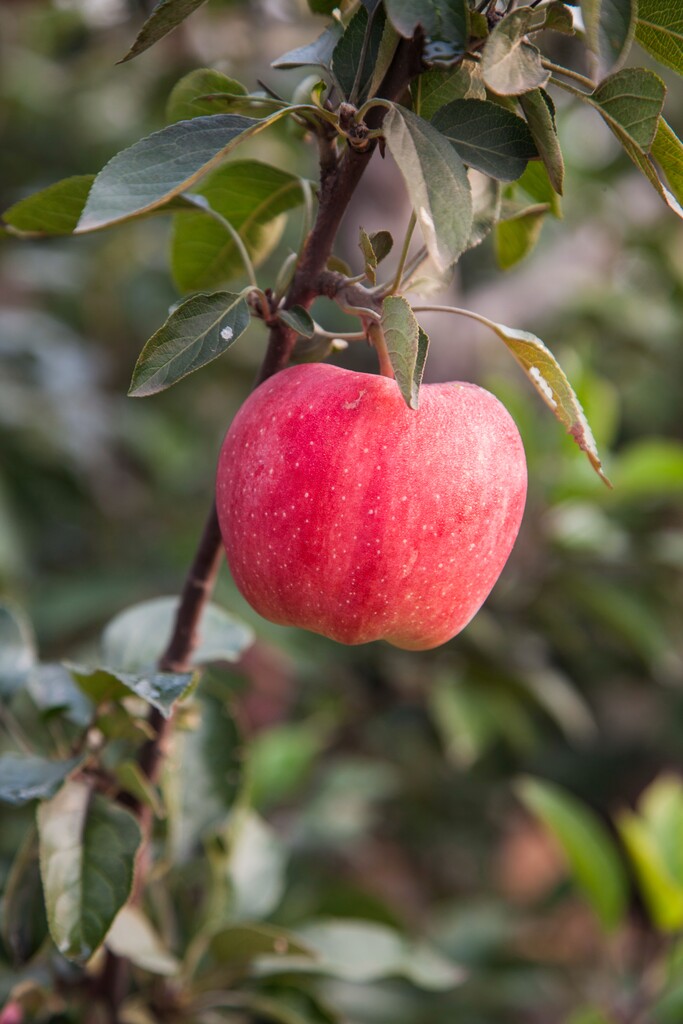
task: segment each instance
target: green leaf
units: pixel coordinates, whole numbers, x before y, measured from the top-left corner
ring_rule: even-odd
[[[463,161],[468,165],[498,180],[510,181],[520,177],[530,159],[537,157],[538,153],[527,123],[515,114],[496,103],[475,99],[463,99],[454,101],[440,108],[433,117],[432,123],[451,143]]]
[[[40,863],[50,932],[57,948],[65,957],[81,962],[87,961],[101,944],[116,915],[128,898],[132,887],[135,855],[141,839],[138,823],[130,813],[99,795],[92,795],[90,788],[84,782],[69,782],[48,802],[40,805],[37,815],[40,844]]]
[[[239,924],[227,926],[216,932],[211,938],[209,949],[214,959],[223,965],[236,965],[243,966],[262,956],[304,957],[313,961],[315,954],[294,935],[281,928],[270,925]]]
[[[345,98],[350,98],[353,89],[361,57],[365,50],[363,66],[359,76],[359,84],[355,99],[364,98],[377,58],[382,38],[385,20],[384,13],[381,7],[375,8],[370,25],[370,16],[366,8],[361,5],[352,18],[334,49],[332,57],[332,70]]]
[[[135,761],[127,760],[116,765],[113,773],[121,789],[135,797],[141,804],[149,807],[157,818],[163,819],[166,813],[165,809],[156,789]]]
[[[492,321],[478,313],[467,310],[458,310],[463,314],[484,324],[496,333],[522,367],[544,402],[550,407],[556,417],[566,428],[581,450],[585,452],[591,464],[603,481],[611,486],[603,472],[594,438],[578,399],[564,373],[547,346],[537,337],[529,332],[514,329]]]
[[[657,843],[646,822],[632,812],[624,811],[616,821],[623,841],[636,871],[643,896],[653,922],[657,928],[664,932],[677,932],[683,925],[683,886],[671,876]]]
[[[638,810],[646,822],[668,871],[678,884],[683,889],[683,787],[680,781],[675,775],[660,775],[645,791],[639,801]]]
[[[7,753],[0,756],[0,801],[17,807],[37,799],[42,800],[52,797],[67,777],[82,760],[78,757],[63,761],[51,761],[41,757],[14,753]]]
[[[428,38],[436,38],[455,44],[458,52],[463,52],[467,46],[469,35],[469,9],[466,0],[384,0],[387,16],[399,33],[406,38],[412,37],[419,26]]]
[[[455,262],[467,246],[472,223],[472,209],[471,190],[464,166],[453,148],[431,124],[401,106],[394,105],[388,112],[383,123],[383,130],[387,145],[401,172],[429,253],[438,270],[445,270]]]
[[[260,817],[251,810],[237,815],[237,820],[229,824],[230,847],[226,871],[232,889],[231,914],[238,920],[252,920],[267,917],[276,909],[285,891],[285,874],[287,855],[283,845],[276,832]]]
[[[393,239],[389,231],[379,231],[369,236],[361,226],[359,240],[359,245],[365,261],[364,270],[367,277],[374,286],[376,282],[376,270],[379,262],[387,256],[393,247]]]
[[[223,825],[234,806],[242,789],[244,753],[241,736],[235,719],[229,707],[206,690],[210,687],[210,676],[204,678],[202,688],[196,706],[200,716],[195,728],[177,731],[172,758],[173,770],[169,775],[167,786],[167,805],[169,810],[171,845],[176,859],[183,863],[190,857],[203,837],[211,830]]]
[[[206,0],[159,0],[152,12],[143,25],[132,46],[126,54],[118,63],[126,62],[145,51],[181,23]]]
[[[567,859],[575,881],[582,890],[606,929],[611,930],[619,925],[626,910],[628,898],[628,885],[623,866],[611,837],[593,812],[561,788],[540,779],[525,778],[518,783],[517,791],[523,802],[546,826],[560,845]]]
[[[393,238],[390,232],[386,230],[381,230],[370,234],[369,239],[378,265],[382,261],[389,255],[393,247]]]
[[[424,73],[412,84],[415,112],[427,120],[431,120],[438,109],[457,99],[486,99],[486,89],[479,73],[479,66],[472,61],[465,60],[452,70],[431,70]]]
[[[16,965],[22,965],[31,959],[43,943],[48,931],[39,865],[38,840],[36,828],[32,825],[15,857],[5,882],[2,903],[2,938]]]
[[[212,294],[199,294],[188,299],[176,308],[164,324],[146,343],[135,366],[128,394],[132,397],[146,397],[163,391],[216,358],[229,348],[248,327],[250,320],[249,308],[243,295],[227,292],[219,292]]]
[[[523,8],[504,17],[496,26],[488,38],[483,48],[481,65],[485,84],[494,92],[503,95],[519,95],[545,85],[550,77],[550,72],[543,68],[541,61],[541,55],[537,48],[523,40],[530,27],[534,16],[534,11],[529,8]]]
[[[0,698],[11,696],[26,680],[37,658],[34,636],[30,623],[26,617],[17,609],[0,603]]]
[[[601,115],[625,148],[634,147],[642,153],[648,153],[654,140],[665,97],[666,87],[660,78],[652,72],[641,68],[628,68],[606,78],[589,97],[589,102],[598,109]]]
[[[78,726],[86,727],[91,723],[93,715],[93,706],[78,687],[67,669],[61,664],[41,664],[34,667],[27,681],[26,688],[34,704],[44,717],[57,713]]]
[[[128,672],[146,671],[154,668],[163,652],[170,636],[180,600],[175,597],[163,597],[139,603],[122,611],[105,627],[102,638],[102,656],[105,663],[111,667]],[[199,665],[214,661],[235,662],[254,641],[253,629],[214,603],[208,603],[204,609],[199,629],[198,643],[192,654],[192,665]]]
[[[213,69],[200,68],[191,72],[178,81],[171,92],[167,104],[166,115],[169,122],[192,119],[198,116],[211,115],[222,112],[215,102],[202,98],[208,95],[224,93],[233,94],[235,106],[231,113],[249,113],[250,104],[244,104],[239,108],[239,96],[247,96],[247,89],[241,83]]]
[[[343,33],[343,26],[336,22],[313,42],[289,51],[274,61],[271,66],[277,69],[287,69],[311,66],[330,71],[332,56],[336,46]]]
[[[229,222],[244,243],[254,265],[258,266],[271,252],[279,240],[285,222],[280,216],[303,202],[302,181],[297,177],[267,164],[252,160],[231,162],[207,177],[196,192],[213,211]],[[175,281],[182,290],[195,290],[215,287],[244,273],[244,264],[231,233],[210,213],[198,209],[175,217],[171,252],[172,270]]]
[[[471,232],[467,246],[468,250],[477,246],[484,240],[494,227],[498,220],[500,214],[502,189],[499,182],[474,171],[470,178],[472,188],[473,210],[473,220]],[[529,164],[527,169],[533,165]]]
[[[622,500],[640,500],[661,496],[665,497],[683,494],[683,445],[675,440],[650,438],[635,442],[621,453],[615,467],[616,497]]]
[[[616,70],[623,64],[629,52],[634,35],[637,5],[635,0],[581,0],[581,9],[586,30],[586,38],[589,46],[597,60],[600,76]]]
[[[193,681],[193,673],[171,673],[151,672],[144,675],[133,674],[101,668],[90,668],[74,665],[68,665],[70,672],[84,693],[97,705],[113,700],[120,700],[133,694],[139,697],[158,710],[166,718],[170,717],[175,703],[183,697]]]
[[[461,983],[464,976],[462,970],[426,944],[412,941],[387,926],[366,921],[326,919],[314,922],[297,929],[297,934],[306,946],[313,950],[316,958],[312,966],[303,961],[300,966],[301,971],[318,973],[358,984],[365,984],[391,977],[402,977],[427,990],[446,991]],[[287,969],[285,960],[283,970]]]
[[[237,115],[226,114],[196,118],[171,125],[141,140],[112,158],[95,179],[75,233],[83,233],[124,221],[160,206],[190,187],[249,135],[262,128],[270,119],[258,120]]]
[[[660,118],[651,151],[652,157],[656,160],[664,174],[678,203],[683,204],[683,144],[664,118]]]
[[[143,970],[156,975],[165,976],[173,976],[178,974],[181,968],[179,961],[168,950],[147,918],[139,908],[134,906],[124,906],[117,915],[105,939],[106,946],[114,954],[129,961]]]
[[[656,59],[679,74],[683,74],[683,8],[670,0],[639,0],[635,34],[637,40],[644,49]]]
[[[413,409],[417,409],[419,404],[419,391],[428,345],[428,336],[421,330],[409,303],[401,296],[389,296],[383,301],[381,325],[387,349],[400,391],[407,405]]]
[[[553,188],[559,195],[563,195],[564,162],[557,134],[553,101],[545,90],[537,89],[522,95],[519,100],[533,138],[544,165]]]
[[[529,255],[537,244],[548,207],[544,205],[537,205],[519,211],[512,216],[499,221],[495,228],[495,248],[497,263],[502,270],[510,269]]]
[[[548,212],[558,219],[563,218],[561,201],[550,180],[546,166],[540,161],[529,162],[523,175],[515,184],[515,197],[520,191],[538,204],[545,204],[548,208]]]
[[[282,309],[278,311],[277,319],[284,323],[299,335],[305,338],[312,338],[315,332],[315,324],[311,316],[305,308],[301,306],[295,306],[289,309]]]
[[[68,178],[54,184],[17,202],[3,213],[3,221],[18,232],[34,235],[70,235],[76,228],[92,185],[95,179],[95,175],[83,175]]]

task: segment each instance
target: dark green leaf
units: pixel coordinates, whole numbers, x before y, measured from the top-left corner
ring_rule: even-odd
[[[545,85],[550,77],[550,72],[543,68],[539,51],[533,46],[523,40],[531,25],[535,12],[529,8],[523,8],[508,15],[498,23],[484,45],[482,56],[482,70],[485,83],[492,91],[501,95],[519,95]]]
[[[312,13],[320,14],[330,16],[337,5],[337,0],[308,0],[308,6]]]
[[[402,107],[394,105],[384,119],[383,129],[387,145],[401,172],[429,253],[439,270],[444,270],[454,263],[467,246],[472,224],[472,205],[470,185],[463,164],[453,148],[431,124]]]
[[[161,976],[174,976],[180,972],[181,966],[179,962],[167,949],[147,918],[138,907],[129,905],[120,910],[106,936],[106,947],[114,954],[129,961],[143,970]]]
[[[526,122],[515,114],[496,103],[474,99],[463,99],[454,101],[440,108],[433,117],[432,123],[451,143],[463,161],[470,166],[498,180],[509,181],[516,179],[522,174],[529,160],[539,155]]]
[[[158,818],[164,818],[166,813],[162,802],[156,789],[135,761],[127,760],[119,763],[115,768],[113,773],[117,782],[122,790],[136,798],[141,805],[148,806]]]
[[[231,162],[208,176],[197,192],[216,213],[229,222],[242,239],[254,264],[259,265],[271,252],[279,240],[284,224],[281,215],[301,204],[303,197],[302,185],[298,177],[264,163],[249,160]],[[182,290],[195,290],[219,286],[228,280],[244,273],[244,266],[238,249],[230,232],[210,213],[198,210],[175,217],[171,256],[174,279]]]
[[[371,233],[369,239],[371,244],[378,264],[384,260],[389,254],[393,247],[393,238],[389,231],[381,230],[380,231]]]
[[[362,53],[365,46],[365,55],[362,69],[359,76],[355,100],[364,98],[367,85],[371,79],[382,39],[385,19],[382,8],[378,8],[373,15],[371,25],[369,13],[364,6],[360,6],[345,29],[343,35],[336,45],[332,57],[332,70],[344,96],[350,99],[354,86]]]
[[[206,0],[160,0],[148,18],[144,23],[131,48],[119,63],[130,60],[150,47],[181,23]]]
[[[199,713],[195,729],[178,731],[175,737],[173,759],[173,771],[169,777],[169,793],[168,797],[171,843],[176,858],[182,862],[188,858],[208,831],[225,823],[239,796],[243,784],[244,756],[241,737],[235,718],[223,702],[210,694],[210,678],[205,677],[196,707]]]
[[[0,698],[11,696],[26,680],[36,660],[35,641],[30,623],[20,611],[0,603]]]
[[[15,857],[4,887],[2,906],[2,938],[17,965],[25,964],[37,952],[47,935],[48,929],[40,874],[37,831],[32,825]]]
[[[654,73],[641,68],[628,68],[606,78],[590,96],[589,100],[599,111],[606,122],[625,147],[635,147],[643,153],[648,153],[655,137],[665,97],[666,89],[661,79]]]
[[[655,138],[651,150],[652,157],[656,160],[667,179],[673,193],[679,204],[683,204],[683,144],[664,118],[660,118]]]
[[[382,328],[387,349],[393,370],[402,395],[408,406],[413,409],[417,409],[419,404],[419,391],[428,345],[428,337],[420,328],[409,304],[402,296],[389,296],[384,301],[382,307]]]
[[[534,249],[540,236],[544,218],[548,208],[544,206],[534,206],[526,210],[522,210],[513,216],[499,221],[495,229],[495,247],[496,257],[499,267],[503,270],[508,270],[528,256]]]
[[[621,923],[628,902],[628,884],[620,857],[612,839],[593,812],[564,790],[544,780],[526,778],[519,783],[518,792],[524,803],[546,826],[560,845],[569,863],[574,879],[584,893],[606,929],[612,930]]]
[[[396,29],[402,36],[409,38],[413,36],[417,28],[421,27],[428,38],[435,38],[455,44],[459,52],[463,52],[467,46],[469,31],[469,8],[466,0],[384,0],[388,17]]]
[[[133,674],[101,668],[92,669],[70,664],[69,669],[72,675],[85,694],[96,704],[122,699],[133,694],[139,697],[160,711],[164,717],[168,718],[172,712],[174,704],[183,697],[194,679],[192,673],[171,673],[151,672],[144,675]]]
[[[272,67],[279,69],[286,69],[310,66],[322,68],[329,71],[331,66],[332,56],[336,46],[343,33],[343,27],[336,22],[312,43],[302,46],[288,52],[272,62]]]
[[[289,309],[282,309],[277,312],[278,319],[284,323],[302,337],[307,338],[313,337],[315,330],[315,325],[313,319],[305,308],[300,306],[295,306]]]
[[[564,163],[556,129],[553,103],[545,90],[537,89],[520,96],[520,102],[538,151],[547,170],[549,179],[555,192],[562,196],[564,176]]]
[[[227,114],[196,118],[171,125],[149,136],[113,157],[95,179],[75,233],[82,233],[123,221],[160,206],[194,184],[204,174],[211,169],[245,138],[268,122],[240,116]]]
[[[92,795],[90,788],[83,782],[69,782],[48,802],[40,805],[37,816],[40,841],[40,863],[50,932],[58,949],[66,958],[86,962],[101,944],[117,913],[129,897],[132,885],[135,855],[141,838],[138,824],[130,813],[98,795]]]
[[[430,121],[438,109],[456,99],[486,99],[486,89],[479,73],[479,66],[472,61],[466,60],[451,70],[431,70],[422,74],[413,85],[412,90],[416,113]]]
[[[161,392],[219,356],[231,346],[248,327],[250,319],[249,308],[243,296],[227,292],[220,292],[209,295],[203,294],[195,295],[181,304],[171,315],[165,323],[148,341],[142,351],[135,366],[129,391],[130,397],[144,397]]]
[[[102,638],[102,654],[104,663],[113,668],[133,673],[153,669],[164,651],[172,630],[179,602],[177,597],[163,597],[139,603],[118,614],[105,628]],[[235,662],[254,641],[253,629],[213,602],[204,607],[199,633],[198,643],[192,654],[192,664],[197,665],[213,661]]]
[[[645,50],[662,63],[671,68],[679,74],[683,74],[683,7],[678,3],[674,3],[669,0],[638,0],[638,14],[635,32],[637,40]]]
[[[8,753],[0,756],[0,801],[18,806],[37,799],[44,800],[53,796],[69,773],[80,763],[80,757],[64,761],[52,761],[36,756]]]
[[[590,48],[597,59],[599,72],[601,77],[619,68],[626,58],[632,42],[635,28],[636,0],[581,0],[581,9],[586,30],[586,37]]]
[[[247,90],[241,83],[213,69],[199,68],[184,76],[174,87],[168,99],[166,114],[169,122],[191,119],[195,117],[226,112],[213,102],[202,98],[211,94],[228,93],[234,96],[235,109],[231,110],[232,113],[250,113],[249,103],[238,109],[239,101],[238,97],[247,95]]]
[[[76,228],[95,177],[94,175],[83,175],[68,178],[54,184],[17,202],[3,214],[3,220],[18,232],[36,235],[63,235],[72,233]]]

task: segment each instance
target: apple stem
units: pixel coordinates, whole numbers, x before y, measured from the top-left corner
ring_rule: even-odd
[[[381,323],[373,320],[366,324],[366,330],[368,339],[375,349],[378,357],[379,363],[380,374],[395,380],[395,374],[386,343],[386,341]]]

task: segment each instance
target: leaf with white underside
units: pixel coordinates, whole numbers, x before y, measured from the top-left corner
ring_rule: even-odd
[[[159,0],[152,12],[143,25],[130,49],[118,63],[123,63],[133,58],[146,50],[180,24],[206,0]]]
[[[585,26],[587,42],[597,60],[600,76],[616,70],[622,65],[628,54],[634,35],[637,4],[634,0],[581,0],[581,9]]]
[[[123,221],[160,206],[197,182],[200,177],[216,166],[235,146],[270,122],[277,114],[261,120],[230,114],[199,117],[167,126],[115,155],[97,176],[93,184],[75,233],[82,233]]]
[[[530,130],[554,190],[561,196],[563,192],[564,163],[556,128],[553,101],[544,90],[538,89],[522,95],[519,101],[526,118]]]
[[[526,121],[509,110],[493,102],[475,99],[460,99],[442,106],[433,116],[432,124],[451,143],[462,160],[471,167],[499,180],[510,181],[521,176],[529,160],[539,155]]]
[[[683,74],[683,5],[669,0],[639,0],[637,21],[635,31],[636,39],[645,50],[659,61],[679,74]]]
[[[288,69],[311,66],[318,67],[329,71],[334,50],[343,33],[343,27],[336,21],[313,42],[289,51],[274,61],[271,66],[277,69]]]
[[[68,783],[48,802],[41,804],[37,813],[40,849],[40,864],[50,933],[57,948],[65,957],[81,962],[87,962],[103,941],[116,915],[128,898],[132,887],[135,855],[141,839],[138,823],[129,812],[98,795],[93,795],[87,783],[74,781]]]
[[[198,207],[174,218],[171,248],[171,261],[174,280],[181,290],[194,291],[219,287],[229,280],[244,274],[242,257],[231,232],[222,224],[220,218],[227,220],[245,245],[254,266],[258,266],[273,250],[281,236],[285,221],[282,215],[301,204],[304,194],[301,178],[275,167],[256,160],[235,160],[215,170],[203,180],[195,193],[185,196],[196,203]]]
[[[595,440],[580,403],[567,378],[551,352],[539,338],[528,332],[507,327],[470,310],[458,309],[457,312],[481,323],[490,328],[506,345],[511,353],[522,367],[543,400],[579,446],[586,454],[593,468],[607,485],[611,486],[603,471]]]
[[[147,918],[137,906],[124,906],[117,915],[105,939],[106,947],[117,956],[127,959],[136,966],[153,974],[164,976],[175,976],[180,970],[180,963],[167,949]]]
[[[67,776],[79,764],[80,758],[75,758],[65,761],[52,761],[42,757],[22,754],[7,753],[0,756],[0,802],[19,806],[37,799],[46,799],[52,796],[62,784]]]
[[[495,28],[484,45],[481,65],[485,83],[492,91],[501,95],[519,95],[546,84],[550,77],[550,72],[543,68],[541,61],[541,55],[537,48],[525,41],[525,37],[531,25],[535,12],[529,8],[522,8],[503,18]]]
[[[500,215],[502,186],[499,182],[476,171],[470,171],[469,176],[472,189],[473,205],[473,219],[471,232],[467,247],[468,250],[479,245],[495,226]]]
[[[193,673],[172,673],[152,672],[141,674],[126,673],[119,670],[100,668],[91,668],[71,664],[67,666],[72,676],[84,693],[97,705],[113,700],[119,700],[133,695],[139,697],[158,710],[165,718],[169,718],[176,702],[184,696],[193,682]]]
[[[472,209],[471,190],[464,165],[450,143],[428,122],[402,107],[394,104],[388,112],[383,123],[383,131],[387,146],[400,170],[419,223],[428,252],[439,270],[445,270],[455,262],[467,246],[472,223]]]
[[[401,393],[408,406],[417,410],[419,402],[419,392],[429,341],[428,336],[420,327],[408,302],[402,296],[389,296],[383,301],[381,326],[390,360]]]
[[[210,362],[228,349],[247,328],[250,317],[248,305],[242,295],[228,292],[195,295],[180,305],[145,345],[136,364],[128,394],[132,397],[144,397],[161,392],[194,371]]]

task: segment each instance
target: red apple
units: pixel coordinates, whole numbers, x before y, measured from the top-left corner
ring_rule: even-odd
[[[217,509],[229,565],[241,593],[260,614],[273,622],[306,628],[349,645],[384,639],[401,648],[419,650],[439,646],[464,628],[489,594],[511,551],[522,517],[526,492],[526,464],[521,438],[508,412],[492,394],[472,384],[456,382],[422,385],[418,411],[408,409],[393,378],[350,371],[323,363],[289,368],[260,385],[242,406],[228,432],[221,451],[217,477]]]

